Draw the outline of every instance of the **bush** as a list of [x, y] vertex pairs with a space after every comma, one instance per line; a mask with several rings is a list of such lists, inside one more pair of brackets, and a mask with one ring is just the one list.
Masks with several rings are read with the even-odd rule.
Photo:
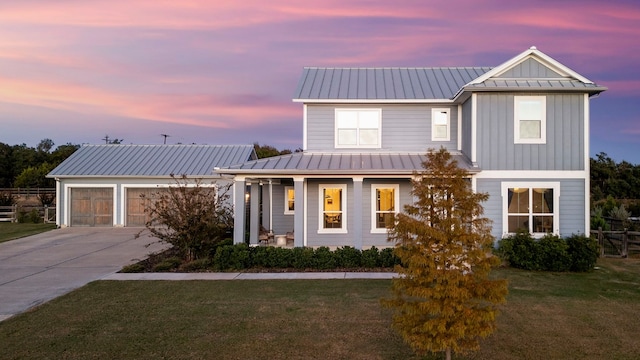
[[210, 267], [212, 263], [211, 259], [207, 258], [202, 258], [185, 263], [181, 264], [179, 268], [181, 271], [190, 272], [200, 271], [205, 270]]
[[338, 267], [347, 268], [357, 268], [361, 266], [362, 258], [361, 251], [353, 247], [345, 246], [346, 247], [337, 248], [334, 252], [334, 256]]
[[585, 272], [593, 269], [599, 255], [599, 250], [597, 240], [583, 235], [574, 234], [566, 239], [571, 260], [571, 271], [580, 272]]
[[308, 269], [315, 268], [315, 261], [314, 252], [313, 248], [305, 247], [297, 247], [292, 249], [292, 255], [291, 264], [293, 268], [298, 269]]
[[140, 273], [145, 271], [145, 266], [139, 263], [133, 263], [135, 264], [128, 265], [123, 267], [120, 271], [122, 273]]
[[591, 270], [595, 265], [598, 255], [598, 247], [595, 240], [581, 235], [573, 235], [565, 239], [555, 235], [547, 235], [539, 240], [534, 239], [528, 232], [519, 232], [501, 240], [496, 253], [513, 267], [528, 270], [554, 271], [558, 272], [571, 271], [582, 272]]
[[562, 272], [569, 271], [571, 267], [571, 258], [569, 254], [567, 242], [563, 239], [556, 235], [548, 234], [539, 240], [538, 245], [540, 253], [537, 263], [540, 269], [548, 271]]
[[362, 266], [366, 268], [375, 268], [381, 266], [381, 259], [379, 250], [375, 246], [370, 248], [362, 251]]
[[181, 265], [182, 261], [182, 259], [178, 257], [172, 257], [164, 260], [154, 265], [153, 270], [155, 272], [164, 272], [172, 270], [177, 268]]
[[235, 245], [219, 246], [216, 251], [213, 261], [214, 268], [217, 270], [241, 270], [250, 267], [250, 253], [248, 245], [244, 244], [237, 244]]
[[328, 247], [320, 247], [315, 250], [314, 254], [316, 259], [316, 268], [322, 270], [334, 269], [337, 263], [334, 255]]
[[383, 267], [388, 268], [393, 267], [400, 264], [400, 260], [394, 253], [394, 249], [392, 248], [384, 248], [380, 253], [380, 265]]

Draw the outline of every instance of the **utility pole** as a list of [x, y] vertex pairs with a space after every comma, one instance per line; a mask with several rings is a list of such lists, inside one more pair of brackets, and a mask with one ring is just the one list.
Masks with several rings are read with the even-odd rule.
[[160, 134], [163, 138], [164, 136], [164, 140], [163, 144], [166, 144], [167, 137], [170, 137], [170, 135], [166, 134]]
[[105, 140], [105, 144], [109, 144], [109, 136], [107, 135], [106, 134], [104, 138], [101, 139], [104, 140]]

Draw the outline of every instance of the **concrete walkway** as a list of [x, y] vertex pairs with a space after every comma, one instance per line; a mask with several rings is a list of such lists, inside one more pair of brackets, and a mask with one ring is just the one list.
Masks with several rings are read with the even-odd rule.
[[0, 321], [57, 297], [120, 270], [122, 266], [134, 263], [144, 258], [151, 252], [159, 251], [166, 246], [156, 243], [146, 248], [154, 239], [144, 235], [136, 239], [135, 235], [141, 229], [129, 228], [67, 228], [54, 230], [25, 238], [0, 243]]

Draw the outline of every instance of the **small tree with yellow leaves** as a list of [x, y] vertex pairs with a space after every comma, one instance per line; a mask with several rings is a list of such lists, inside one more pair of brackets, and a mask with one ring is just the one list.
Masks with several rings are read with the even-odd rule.
[[488, 194], [472, 192], [469, 172], [460, 168], [447, 149], [430, 150], [423, 165], [423, 171], [414, 173], [413, 190], [414, 204], [405, 206], [404, 212], [397, 215], [395, 224], [389, 229], [389, 240], [395, 243], [394, 251], [401, 261], [396, 270], [400, 275], [392, 281], [393, 297], [382, 301], [384, 305], [395, 309], [393, 324], [409, 345], [419, 354], [430, 352], [445, 352], [446, 359], [451, 359], [451, 352], [462, 353], [479, 348], [479, 340], [491, 334], [496, 327], [497, 304], [504, 303], [507, 292], [506, 280], [489, 280], [490, 270], [500, 262], [491, 252], [494, 239], [491, 234], [490, 220], [484, 217], [482, 203], [488, 199]]

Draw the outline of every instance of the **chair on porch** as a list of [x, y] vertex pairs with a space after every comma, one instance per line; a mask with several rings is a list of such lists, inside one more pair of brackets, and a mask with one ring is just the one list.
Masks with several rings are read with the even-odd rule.
[[258, 238], [258, 243], [261, 244], [267, 245], [274, 240], [274, 236], [272, 232], [267, 230], [264, 226], [260, 226], [260, 228]]
[[294, 243], [294, 232], [292, 231], [286, 233], [286, 243], [287, 245], [291, 244], [293, 247]]

